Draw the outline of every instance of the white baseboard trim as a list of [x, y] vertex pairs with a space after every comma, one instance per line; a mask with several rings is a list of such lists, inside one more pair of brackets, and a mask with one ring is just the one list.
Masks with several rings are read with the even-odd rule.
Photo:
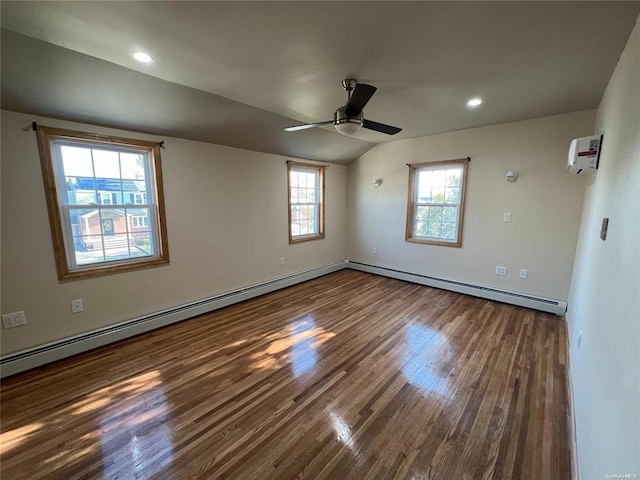
[[346, 266], [351, 269], [357, 270], [428, 286], [487, 299], [552, 313], [559, 316], [563, 316], [567, 308], [567, 303], [561, 300], [551, 299], [502, 290], [484, 286], [471, 284], [418, 274], [356, 262], [349, 261]]
[[53, 342], [34, 348], [10, 354], [0, 358], [0, 379], [58, 360], [174, 323], [206, 313], [262, 295], [325, 275], [346, 268], [348, 263], [345, 261], [318, 267], [211, 297], [133, 319], [110, 326]]
[[580, 480], [578, 461], [577, 440], [577, 435], [575, 409], [573, 385], [571, 373], [571, 346], [568, 323], [566, 323], [567, 334], [566, 357], [566, 384], [569, 408], [568, 416], [569, 436], [570, 434], [571, 476], [571, 480]]

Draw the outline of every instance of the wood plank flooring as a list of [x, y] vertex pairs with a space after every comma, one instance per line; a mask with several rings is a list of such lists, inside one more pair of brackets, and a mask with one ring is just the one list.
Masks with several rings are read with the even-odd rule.
[[565, 327], [562, 319], [551, 315], [350, 270], [345, 270], [7, 379], [1, 387], [1, 479], [275, 479], [566, 480], [570, 478], [569, 444], [565, 382]]

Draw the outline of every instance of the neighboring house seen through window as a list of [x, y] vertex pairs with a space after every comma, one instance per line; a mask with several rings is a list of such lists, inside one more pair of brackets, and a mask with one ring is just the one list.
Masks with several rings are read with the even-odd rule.
[[461, 247], [462, 231], [464, 211], [467, 164], [467, 159], [417, 164], [409, 165], [409, 194], [407, 215], [406, 241], [445, 246]]
[[59, 279], [99, 275], [169, 262], [161, 178], [159, 145], [155, 143], [38, 126], [37, 132]]
[[324, 180], [325, 166], [288, 162], [288, 171], [289, 243], [291, 243], [324, 238]]

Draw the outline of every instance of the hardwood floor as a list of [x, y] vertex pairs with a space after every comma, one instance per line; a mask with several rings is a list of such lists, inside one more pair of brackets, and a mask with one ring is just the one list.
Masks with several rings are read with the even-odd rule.
[[425, 479], [566, 480], [570, 478], [569, 443], [565, 381], [565, 325], [560, 317], [350, 270], [345, 270], [7, 379], [1, 391], [1, 479], [187, 479]]

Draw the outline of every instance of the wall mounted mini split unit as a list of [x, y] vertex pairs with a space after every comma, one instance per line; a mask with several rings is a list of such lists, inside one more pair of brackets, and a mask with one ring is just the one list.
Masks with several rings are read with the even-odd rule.
[[571, 141], [568, 158], [568, 169], [569, 173], [578, 174], [594, 174], [598, 168], [602, 144], [603, 135], [578, 138]]

